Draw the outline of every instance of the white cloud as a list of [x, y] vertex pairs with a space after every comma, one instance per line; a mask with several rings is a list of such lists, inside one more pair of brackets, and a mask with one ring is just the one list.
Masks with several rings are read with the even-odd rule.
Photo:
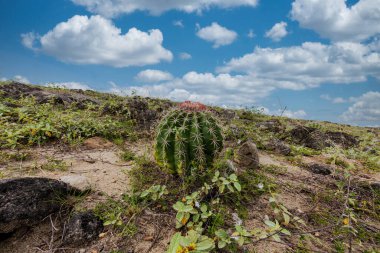
[[305, 42], [300, 46], [286, 47], [273, 49], [256, 47], [252, 53], [243, 56], [239, 58], [234, 58], [218, 69], [219, 73], [227, 73], [236, 72], [249, 74], [253, 76], [257, 79], [268, 79], [268, 85], [274, 85], [280, 81], [283, 86], [278, 88], [298, 90], [309, 88], [316, 87], [324, 83], [337, 84], [361, 82], [366, 81], [369, 75], [380, 79], [380, 53], [372, 49], [370, 45], [365, 45], [357, 43], [345, 42], [336, 43], [331, 45], [324, 45], [320, 43]]
[[[76, 15], [65, 22], [60, 23], [52, 30], [38, 39], [41, 45], [41, 48], [31, 48], [41, 51], [46, 54], [53, 56], [64, 62], [80, 64], [98, 64], [107, 65], [115, 67], [140, 66], [158, 63], [162, 61], [171, 61], [173, 56], [170, 51], [162, 47], [163, 36], [160, 30], [154, 29], [147, 32], [143, 32], [135, 28], [131, 28], [126, 34], [122, 34], [120, 29], [114, 26], [111, 21], [100, 16], [93, 16], [89, 17]], [[30, 41], [33, 36], [29, 34], [22, 34], [24, 45], [30, 48], [35, 43]]]
[[77, 82], [59, 82], [55, 83], [47, 83], [46, 86], [51, 87], [56, 87], [68, 89], [75, 89], [88, 90], [92, 90], [92, 88], [91, 88], [86, 84], [81, 83]]
[[268, 108], [264, 107], [262, 107], [263, 113], [268, 115], [281, 116], [291, 118], [304, 118], [308, 115], [307, 114], [304, 110], [300, 110], [294, 111], [286, 109], [269, 110]]
[[181, 28], [184, 28], [183, 21], [181, 20], [175, 20], [174, 22], [173, 20], [173, 25]]
[[380, 92], [376, 92], [370, 91], [357, 98], [353, 105], [349, 107], [347, 111], [342, 114], [341, 117], [344, 121], [357, 125], [357, 124], [362, 125], [380, 125]]
[[135, 86], [124, 88], [117, 87], [117, 92], [123, 94], [131, 94], [134, 90], [138, 95], [145, 96], [150, 96], [164, 98], [169, 98], [178, 101], [189, 100], [202, 102], [206, 104], [231, 105], [244, 105], [256, 103], [258, 99], [266, 96], [276, 88], [267, 85], [267, 80], [262, 80], [254, 78], [250, 76], [223, 74], [216, 75], [211, 73], [200, 73], [191, 71], [181, 77], [165, 82], [148, 84], [150, 85]]
[[6, 78], [0, 78], [0, 82], [1, 80], [3, 82], [9, 80]]
[[28, 32], [30, 33], [23, 34], [21, 35], [22, 41], [22, 43], [26, 48], [33, 49], [36, 47], [35, 43], [40, 37], [39, 35], [34, 32]]
[[187, 13], [191, 13], [193, 12], [200, 13], [204, 10], [207, 10], [213, 7], [224, 8], [230, 8], [243, 6], [254, 7], [258, 4], [258, 0], [168, 0], [97, 0], [72, 0], [75, 4], [83, 6], [90, 12], [97, 13], [107, 17], [114, 17], [123, 14], [128, 14], [137, 11], [147, 11], [153, 15], [159, 15], [164, 12], [171, 10], [176, 10], [183, 11]]
[[211, 25], [200, 29], [197, 33], [198, 37], [207, 41], [214, 43], [213, 46], [215, 48], [219, 48], [217, 47], [228, 45], [232, 43], [236, 40], [237, 36], [237, 32], [228, 29], [219, 25], [218, 23], [214, 22]]
[[168, 72], [166, 72], [158, 70], [147, 69], [138, 73], [135, 78], [137, 80], [141, 82], [156, 82], [172, 80], [173, 78], [173, 76]]
[[265, 37], [271, 38], [272, 40], [277, 42], [279, 41], [288, 34], [287, 29], [286, 31], [287, 23], [285, 22], [278, 22], [280, 23], [276, 23], [270, 30], [265, 33]]
[[327, 94], [324, 94], [320, 96], [321, 98], [325, 100], [330, 101], [335, 104], [346, 103], [350, 101], [341, 97], [331, 97], [331, 96]]
[[250, 29], [247, 35], [248, 38], [254, 38], [256, 36], [253, 31], [254, 30]]
[[184, 52], [180, 52], [182, 53], [179, 53], [179, 58], [182, 60], [188, 60], [192, 58], [192, 56], [188, 53]]
[[375, 35], [380, 33], [380, 0], [360, 0], [352, 6], [348, 7], [345, 0], [295, 0], [292, 5], [291, 15], [292, 19], [298, 21], [302, 27], [314, 30], [322, 36], [335, 41], [362, 41]]
[[18, 82], [26, 84], [30, 84], [30, 82], [26, 77], [19, 75], [17, 75], [13, 77], [12, 80]]

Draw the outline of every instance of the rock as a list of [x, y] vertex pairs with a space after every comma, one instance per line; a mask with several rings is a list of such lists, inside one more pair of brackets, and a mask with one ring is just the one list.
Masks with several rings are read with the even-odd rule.
[[61, 181], [68, 184], [73, 187], [78, 189], [84, 192], [91, 190], [91, 185], [87, 177], [80, 175], [65, 175], [60, 178]]
[[327, 138], [335, 144], [339, 145], [342, 147], [347, 149], [348, 148], [357, 146], [359, 143], [358, 138], [344, 132], [337, 132], [327, 131], [326, 134]]
[[19, 99], [22, 97], [32, 96], [35, 97], [37, 103], [41, 104], [46, 103], [60, 104], [65, 106], [69, 105], [74, 104], [80, 109], [85, 109], [88, 103], [100, 105], [100, 101], [94, 99], [79, 92], [72, 91], [69, 93], [59, 90], [47, 90], [37, 87], [39, 86], [27, 85], [22, 83], [16, 82], [11, 82], [11, 83], [0, 86], [0, 97], [6, 98]]
[[328, 175], [332, 173], [332, 167], [328, 165], [324, 164], [316, 163], [312, 163], [314, 164], [309, 164], [307, 167], [312, 173], [324, 175]]
[[85, 212], [77, 213], [72, 216], [69, 220], [65, 228], [64, 235], [64, 244], [77, 245], [82, 245], [93, 240], [98, 238], [100, 233], [103, 231], [103, 224], [101, 220], [91, 211], [87, 211]]
[[291, 135], [293, 141], [297, 144], [303, 145], [310, 148], [318, 150], [320, 150], [330, 145], [327, 141], [326, 135], [322, 132], [316, 128], [300, 126], [300, 124], [290, 131], [290, 137]]
[[81, 193], [81, 191], [72, 187], [65, 183], [57, 180], [45, 178], [17, 178], [15, 179], [10, 179], [0, 180], [0, 233], [10, 233], [21, 227], [32, 226], [38, 223], [44, 218], [49, 215], [60, 210], [64, 204], [68, 196]]
[[157, 120], [158, 116], [158, 111], [150, 110], [147, 100], [140, 97], [136, 96], [131, 99], [131, 100], [127, 102], [128, 105], [131, 118], [135, 120], [140, 127], [144, 127], [145, 129], [149, 129], [153, 123]]
[[310, 148], [320, 150], [327, 147], [334, 145], [338, 145], [344, 148], [348, 148], [352, 147], [357, 146], [359, 142], [356, 137], [346, 133], [342, 132], [335, 132], [331, 131], [323, 132], [316, 128], [310, 127], [301, 126], [297, 126], [290, 131], [290, 135], [295, 143], [303, 145]]
[[266, 121], [257, 123], [256, 126], [257, 127], [263, 130], [264, 130], [277, 133], [282, 132], [286, 129], [285, 128], [282, 124], [278, 119], [273, 119]]
[[92, 137], [90, 138], [85, 140], [83, 144], [84, 144], [85, 147], [89, 149], [104, 149], [113, 147], [113, 143], [103, 138], [99, 137]]
[[267, 149], [286, 156], [290, 154], [291, 153], [291, 149], [290, 149], [289, 145], [288, 145], [284, 142], [277, 139], [271, 139], [266, 146]]
[[256, 146], [253, 142], [249, 140], [242, 144], [237, 153], [237, 162], [242, 169], [255, 169], [259, 168], [259, 160], [258, 151]]

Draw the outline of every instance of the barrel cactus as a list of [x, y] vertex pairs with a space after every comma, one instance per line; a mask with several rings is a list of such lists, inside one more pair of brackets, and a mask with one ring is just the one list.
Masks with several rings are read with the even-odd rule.
[[223, 141], [222, 130], [215, 119], [203, 104], [186, 101], [170, 112], [161, 121], [157, 128], [155, 148], [155, 158], [160, 165], [165, 168], [171, 173], [181, 175], [186, 174], [190, 168], [205, 169], [211, 166], [214, 159], [223, 147]]

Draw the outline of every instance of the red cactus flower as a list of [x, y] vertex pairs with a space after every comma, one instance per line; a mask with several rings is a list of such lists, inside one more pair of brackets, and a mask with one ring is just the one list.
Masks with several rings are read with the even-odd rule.
[[192, 111], [203, 111], [207, 110], [207, 108], [204, 104], [197, 102], [186, 101], [182, 103], [177, 106], [181, 109]]

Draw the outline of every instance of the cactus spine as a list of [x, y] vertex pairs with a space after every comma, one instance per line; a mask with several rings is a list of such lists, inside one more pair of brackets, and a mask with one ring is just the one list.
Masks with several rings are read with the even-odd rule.
[[192, 167], [200, 169], [204, 169], [212, 165], [213, 160], [223, 147], [223, 140], [222, 131], [210, 112], [207, 111], [205, 106], [199, 103], [184, 102], [180, 104], [179, 108], [172, 111], [162, 120], [158, 126], [157, 131], [155, 147], [155, 157], [158, 163], [167, 169], [170, 173], [182, 175], [188, 171]]

